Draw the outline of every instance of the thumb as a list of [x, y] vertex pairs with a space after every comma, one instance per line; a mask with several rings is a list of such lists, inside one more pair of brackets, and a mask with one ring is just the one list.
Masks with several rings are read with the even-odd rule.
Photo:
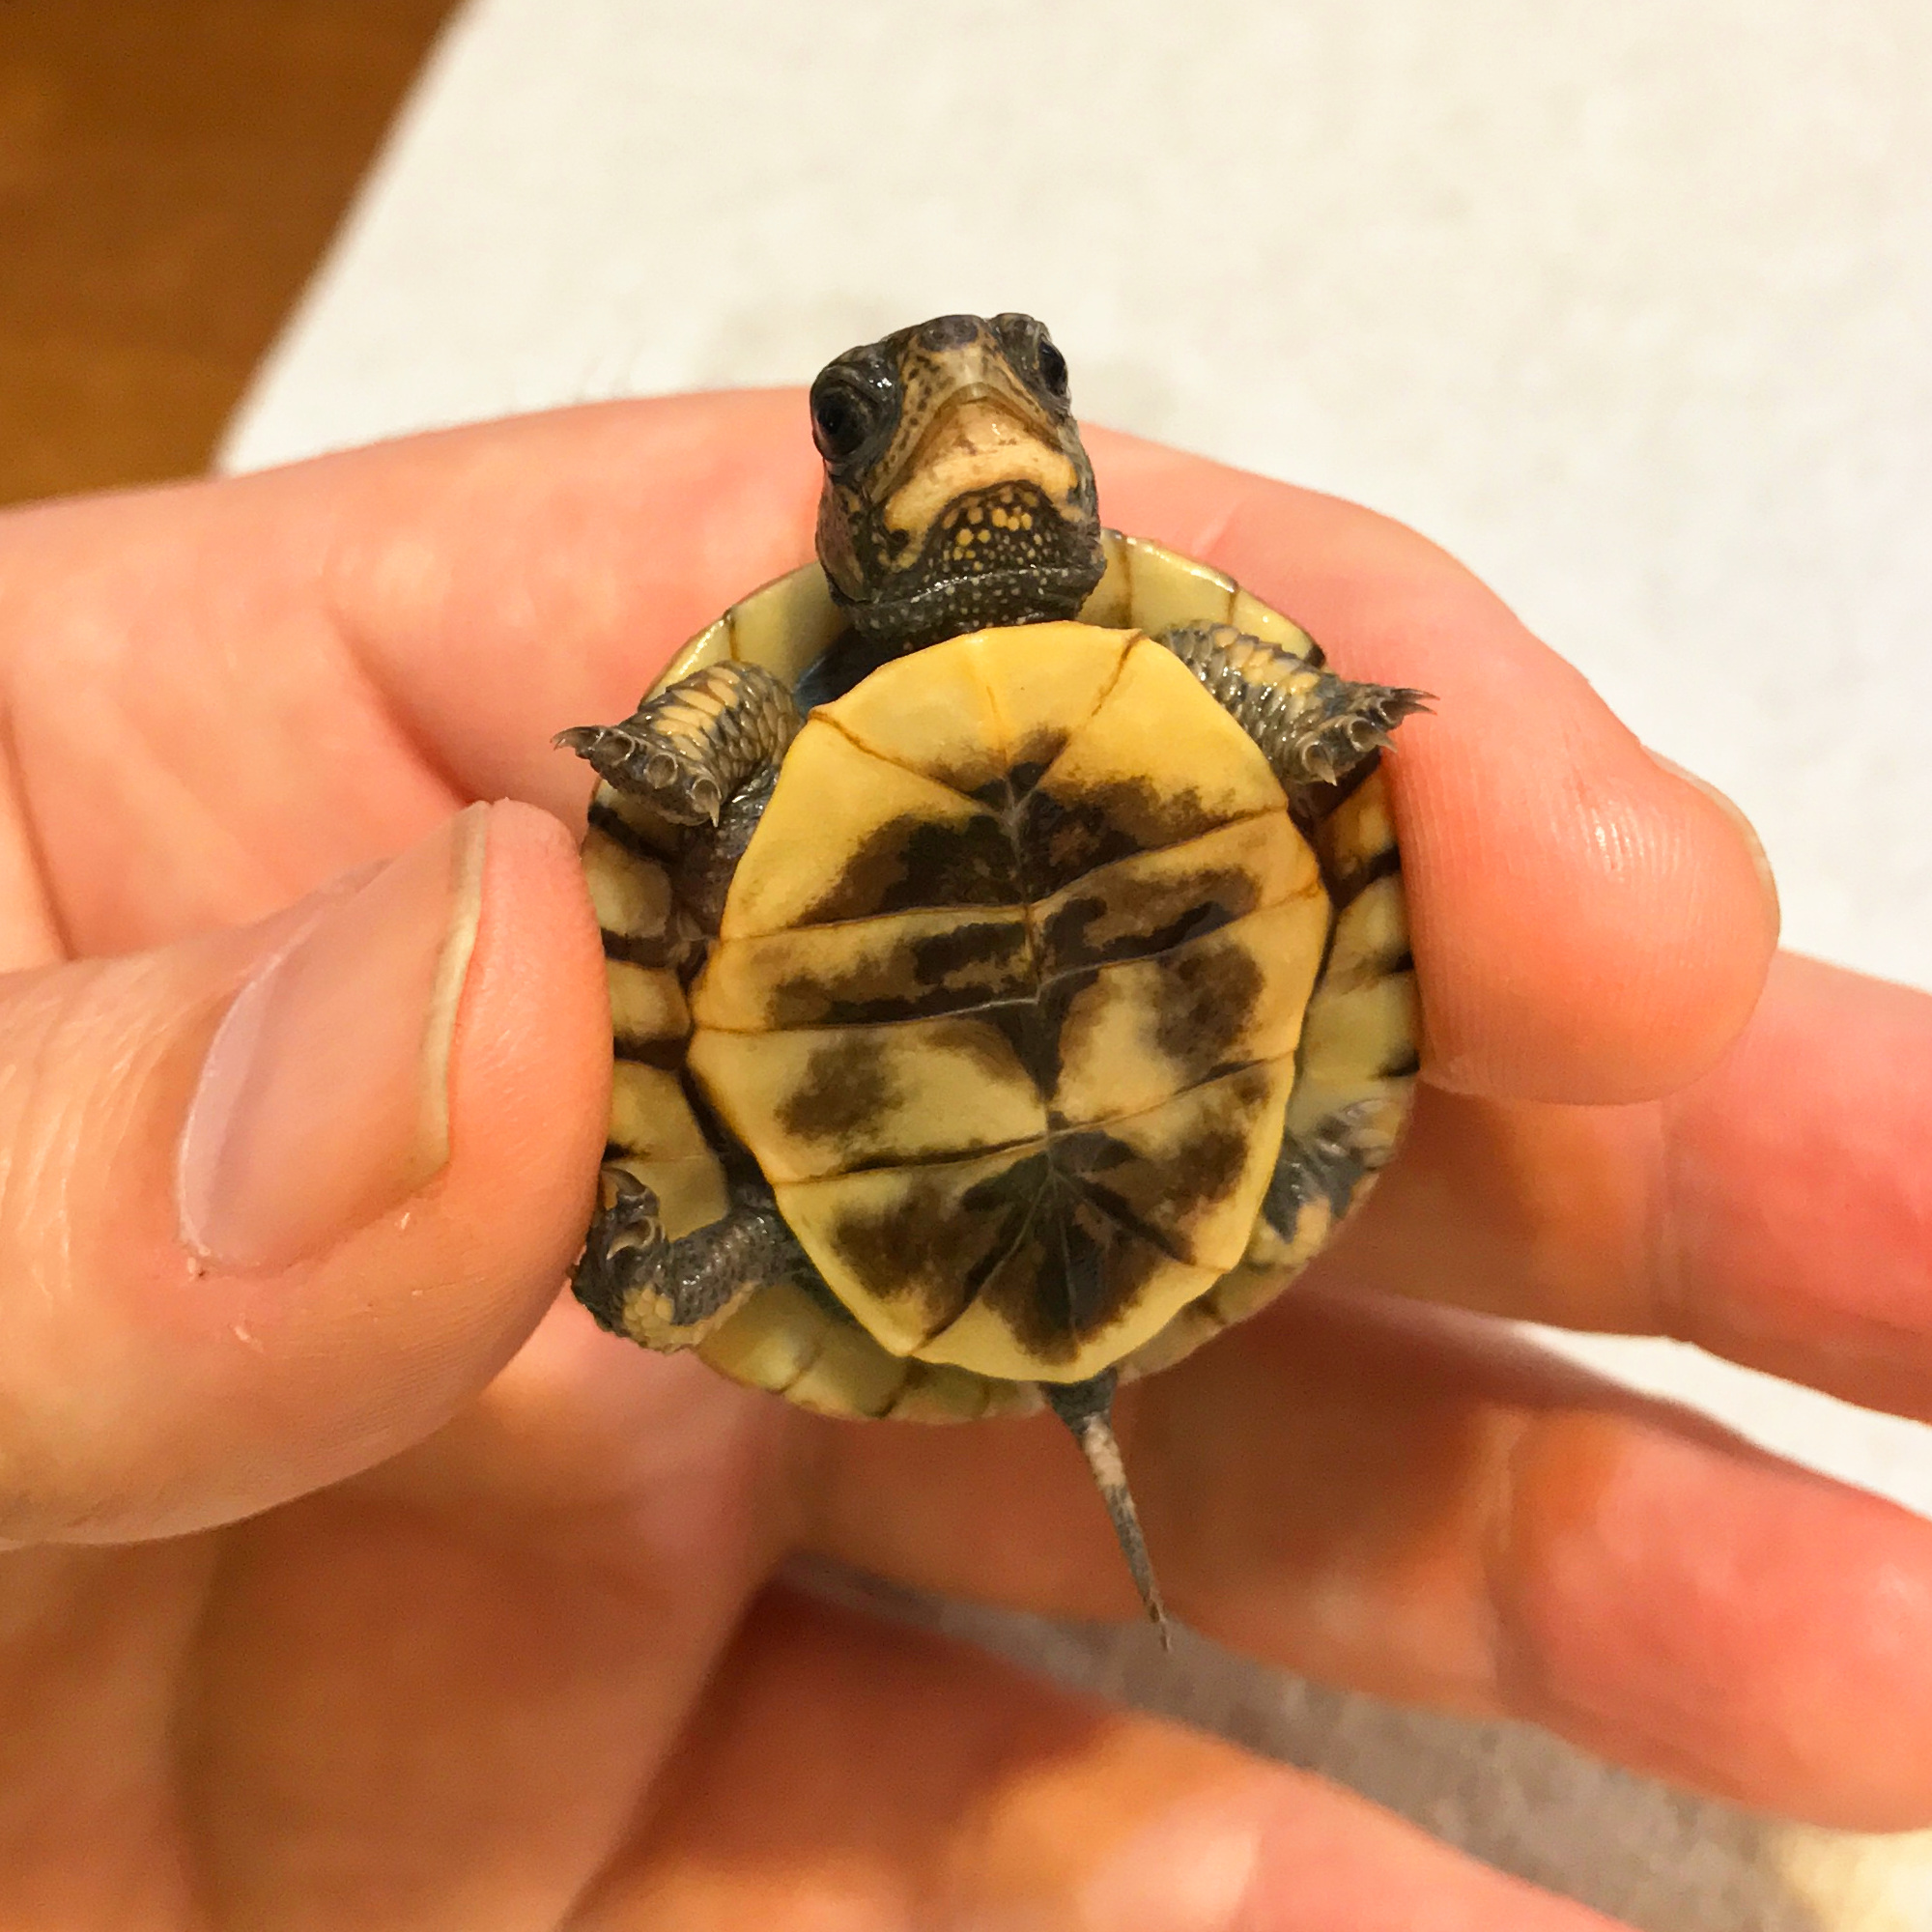
[[69, 965], [0, 980], [0, 1541], [101, 1541], [182, 1532], [253, 1512], [364, 1467], [429, 1433], [500, 1367], [554, 1297], [585, 1222], [607, 1103], [610, 1041], [599, 943], [567, 833], [542, 811], [505, 803], [465, 810], [388, 865], [355, 875], [258, 927], [200, 936], [144, 955]]

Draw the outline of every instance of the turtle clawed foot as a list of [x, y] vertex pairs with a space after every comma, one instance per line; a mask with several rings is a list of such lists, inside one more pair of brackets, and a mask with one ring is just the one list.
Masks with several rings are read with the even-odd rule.
[[656, 1194], [622, 1167], [605, 1166], [599, 1176], [599, 1203], [573, 1276], [574, 1291], [601, 1326], [620, 1334], [635, 1334], [639, 1314], [662, 1297], [668, 1249]]
[[1348, 685], [1345, 703], [1311, 731], [1297, 748], [1298, 760], [1308, 780], [1328, 784], [1343, 779], [1373, 753], [1386, 745], [1398, 725], [1409, 716], [1433, 709], [1434, 694], [1405, 687], [1390, 687], [1367, 683]]
[[682, 826], [716, 825], [723, 809], [724, 795], [712, 762], [702, 748], [683, 742], [635, 718], [619, 724], [572, 727], [556, 734], [552, 743], [583, 757], [603, 779], [621, 792], [643, 799], [669, 823]]

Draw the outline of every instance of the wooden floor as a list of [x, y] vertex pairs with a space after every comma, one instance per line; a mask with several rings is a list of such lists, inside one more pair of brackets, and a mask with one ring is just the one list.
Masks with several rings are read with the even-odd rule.
[[0, 501], [163, 478], [202, 469], [224, 419], [324, 246], [453, 0], [0, 0]]

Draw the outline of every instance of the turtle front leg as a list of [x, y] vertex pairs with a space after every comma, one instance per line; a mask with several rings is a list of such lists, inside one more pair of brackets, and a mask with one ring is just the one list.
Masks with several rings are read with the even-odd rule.
[[673, 1240], [665, 1236], [657, 1194], [624, 1168], [611, 1163], [601, 1170], [598, 1207], [573, 1278], [573, 1290], [602, 1326], [662, 1352], [695, 1348], [755, 1291], [777, 1281], [813, 1272], [809, 1262], [768, 1193], [750, 1187], [733, 1187], [730, 1207], [722, 1218]]
[[574, 727], [558, 734], [554, 742], [582, 755], [617, 793], [647, 805], [671, 828], [717, 827], [726, 805], [753, 780], [773, 769], [800, 728], [800, 717], [789, 691], [777, 675], [757, 665], [725, 661], [701, 668], [645, 701], [631, 718], [617, 724]]
[[1225, 625], [1174, 627], [1159, 639], [1175, 652], [1259, 746], [1293, 801], [1310, 805], [1319, 789], [1347, 781], [1378, 752], [1404, 718], [1429, 708], [1432, 695], [1412, 689], [1344, 680], [1315, 658], [1306, 658]]
[[[602, 779], [591, 801], [582, 863], [607, 954], [615, 1062], [610, 1132], [596, 1210], [573, 1276], [576, 1293], [601, 1324], [655, 1350], [694, 1348], [753, 1292], [804, 1262], [772, 1202], [731, 1187], [724, 1216], [673, 1241], [665, 1236], [662, 1202], [647, 1180], [704, 1167], [704, 1132], [677, 1077], [690, 1026], [684, 993], [717, 933], [730, 881], [771, 793], [780, 759], [799, 727], [798, 712], [783, 683], [759, 666], [724, 663], [702, 668], [646, 701], [623, 724], [567, 729], [554, 741], [585, 757]], [[701, 1179], [714, 1206], [719, 1174], [715, 1159]]]

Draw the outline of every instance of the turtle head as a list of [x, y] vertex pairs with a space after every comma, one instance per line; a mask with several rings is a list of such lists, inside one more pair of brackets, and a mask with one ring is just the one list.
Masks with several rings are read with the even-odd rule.
[[1073, 617], [1104, 571], [1093, 473], [1070, 411], [1066, 364], [1042, 325], [1028, 315], [1007, 313], [988, 319], [964, 315], [942, 316], [848, 352], [825, 366], [810, 389], [811, 429], [826, 469], [817, 527], [817, 551], [835, 596], [863, 637], [900, 653], [980, 627]]

